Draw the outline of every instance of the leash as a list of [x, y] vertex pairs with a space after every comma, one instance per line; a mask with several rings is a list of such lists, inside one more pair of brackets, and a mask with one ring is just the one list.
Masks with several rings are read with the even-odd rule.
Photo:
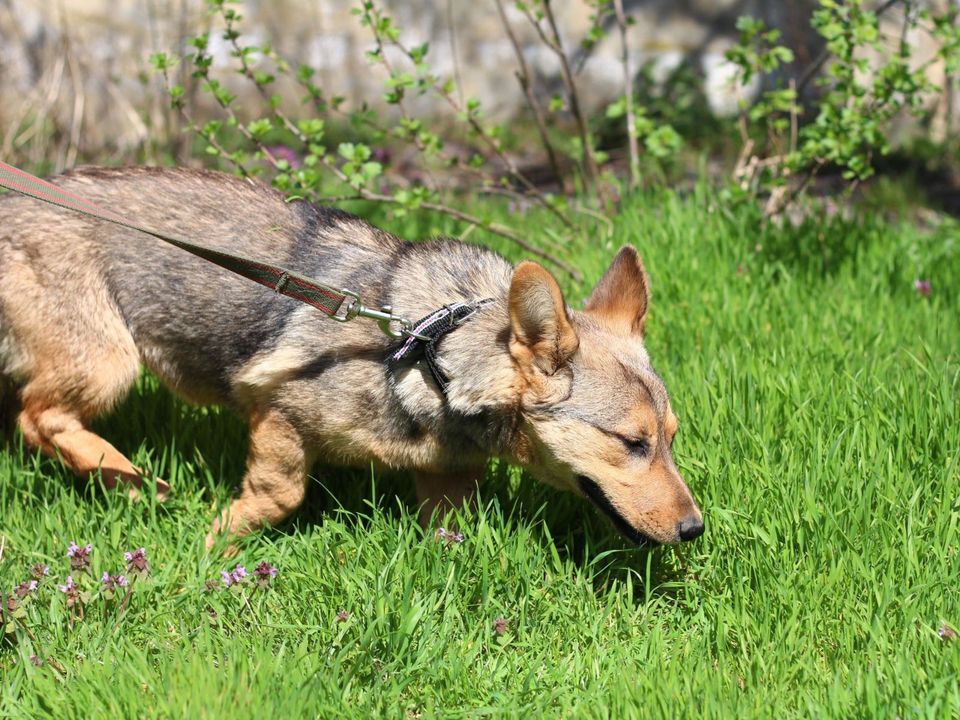
[[10, 165], [0, 161], [0, 186], [35, 199], [146, 234], [267, 287], [280, 294], [310, 305], [337, 322], [347, 322], [359, 317], [374, 319], [385, 334], [394, 339], [405, 338], [404, 342], [390, 353], [388, 364], [393, 370], [402, 363], [424, 359], [431, 374], [445, 396], [450, 380], [439, 365], [437, 347], [441, 338], [467, 321], [482, 307], [493, 302], [493, 298], [446, 305], [415, 323], [393, 313], [391, 306], [383, 306], [379, 311], [364, 306], [358, 294], [352, 291], [327, 285], [279, 266], [207, 247], [141, 225], [112, 210], [104, 209], [89, 201]]
[[0, 161], [0, 186], [39, 200], [146, 234], [267, 287], [279, 294], [289, 297], [312, 306], [338, 322], [347, 322], [357, 317], [374, 319], [385, 334], [393, 338], [418, 339], [425, 342], [431, 339], [425, 336], [418, 338], [411, 330], [412, 324], [407, 318], [393, 314], [390, 305], [377, 310], [366, 307], [357, 293], [346, 289], [335, 288], [282, 267], [243, 256], [212, 249], [141, 225], [113, 211], [104, 209], [83, 198]]

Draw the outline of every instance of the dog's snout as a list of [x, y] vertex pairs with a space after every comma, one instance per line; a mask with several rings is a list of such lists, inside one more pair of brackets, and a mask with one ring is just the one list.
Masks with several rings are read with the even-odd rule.
[[705, 529], [704, 523], [702, 517], [698, 514], [692, 514], [682, 519], [678, 524], [677, 528], [680, 539], [684, 541], [694, 540], [703, 534]]

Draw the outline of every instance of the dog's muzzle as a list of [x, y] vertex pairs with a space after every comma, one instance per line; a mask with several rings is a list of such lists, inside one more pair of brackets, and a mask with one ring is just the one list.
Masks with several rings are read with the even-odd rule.
[[577, 480], [579, 486], [586, 496], [609, 517], [618, 531], [626, 538], [640, 547], [649, 547], [660, 543], [635, 528], [621, 515], [597, 483], [586, 476], [578, 475]]

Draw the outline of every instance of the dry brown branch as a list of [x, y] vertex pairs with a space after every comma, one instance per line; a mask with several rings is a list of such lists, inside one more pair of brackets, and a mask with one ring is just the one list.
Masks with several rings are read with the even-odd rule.
[[[578, 282], [582, 280], [582, 274], [575, 268], [562, 260], [531, 244], [511, 229], [498, 223], [487, 222], [473, 215], [441, 203], [424, 202], [419, 205], [422, 209], [443, 214], [458, 220], [480, 227], [509, 240], [531, 254], [561, 269]], [[230, 120], [248, 142], [259, 149], [273, 166], [277, 168], [277, 160], [269, 151], [249, 130], [239, 119], [230, 105], [222, 100], [220, 95], [215, 96], [220, 107], [227, 113]], [[355, 188], [357, 192], [355, 200], [367, 200], [390, 205], [401, 205], [401, 201], [392, 196], [374, 192], [361, 186]], [[302, 142], [306, 144], [308, 140], [294, 123], [277, 107], [272, 110], [279, 121]], [[245, 175], [249, 175], [248, 171], [232, 155], [217, 144], [215, 139], [201, 133], [219, 153]], [[348, 177], [327, 156], [320, 158], [321, 163], [344, 185], [350, 185]], [[198, 131], [197, 125], [190, 121], [192, 129]]]
[[551, 7], [550, 0], [542, 0], [544, 15], [550, 27], [551, 35], [547, 35], [537, 19], [532, 14], [529, 8], [524, 9], [524, 13], [535, 28], [542, 41], [552, 50], [559, 60], [564, 84], [571, 113], [574, 117], [581, 140], [585, 179], [594, 185], [599, 175], [586, 122], [580, 107], [579, 98], [567, 55], [563, 48], [559, 30]]
[[561, 172], [559, 162], [548, 134], [542, 109], [536, 99], [532, 85], [532, 77], [522, 49], [508, 20], [503, 5], [503, 0], [496, 0], [497, 9], [504, 29], [513, 47], [518, 65], [518, 69], [515, 74], [523, 91], [536, 123], [541, 142], [548, 156], [549, 163], [564, 193], [568, 195], [569, 191], [566, 177]]

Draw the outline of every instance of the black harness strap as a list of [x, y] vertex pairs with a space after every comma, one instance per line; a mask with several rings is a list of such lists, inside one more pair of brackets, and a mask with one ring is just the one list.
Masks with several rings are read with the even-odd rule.
[[424, 360], [439, 389], [446, 395], [449, 379], [440, 366], [437, 349], [438, 342], [446, 335], [470, 319], [480, 308], [493, 302], [493, 298], [446, 305], [424, 317], [413, 325], [410, 334], [402, 344], [390, 353], [388, 364], [392, 370], [403, 364]]

